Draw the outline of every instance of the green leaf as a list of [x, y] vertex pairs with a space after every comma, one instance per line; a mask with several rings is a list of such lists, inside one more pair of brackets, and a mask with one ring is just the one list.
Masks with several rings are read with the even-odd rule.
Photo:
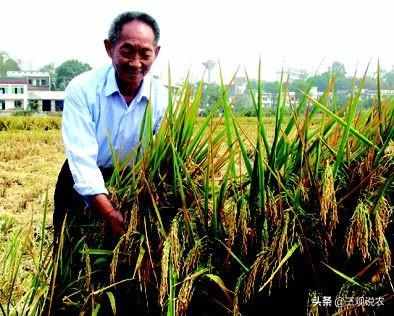
[[112, 250], [98, 249], [87, 248], [79, 251], [80, 254], [86, 254], [87, 251], [89, 255], [98, 255], [111, 256], [113, 255], [113, 251]]
[[116, 302], [115, 297], [112, 292], [108, 291], [110, 292], [106, 292], [107, 295], [110, 302], [111, 308], [114, 316], [115, 314], [116, 316]]
[[[325, 106], [318, 101], [308, 95], [306, 95], [318, 108], [327, 114], [335, 120], [336, 122], [345, 127], [348, 126], [346, 122], [340, 117], [334, 113]], [[360, 140], [366, 144], [371, 146], [379, 150], [379, 147], [377, 146], [372, 142], [365, 136], [353, 127], [349, 127], [349, 131]], [[301, 93], [305, 93], [304, 92], [300, 90]]]
[[102, 304], [99, 304], [95, 305], [93, 310], [92, 312], [92, 316], [97, 316], [99, 311], [100, 311], [101, 305]]
[[350, 277], [345, 274], [323, 262], [322, 262], [324, 266], [325, 266], [335, 273], [336, 274], [347, 281], [348, 282], [352, 284], [362, 288], [364, 289], [368, 288], [363, 285], [357, 282], [354, 278]]
[[143, 258], [145, 254], [145, 248], [143, 246], [144, 239], [144, 235], [141, 235], [139, 248], [139, 252], [137, 260], [134, 271], [133, 275], [133, 279], [134, 278], [137, 271], [140, 268]]
[[285, 263], [293, 254], [299, 246], [299, 245], [297, 242], [286, 254], [284, 258], [281, 260], [279, 264], [275, 270], [270, 276], [266, 282], [264, 283], [262, 287], [260, 287], [259, 292], [260, 292], [272, 281], [274, 277]]
[[216, 284], [226, 293], [231, 291], [225, 286], [224, 282], [221, 277], [215, 274], [208, 273], [208, 274], [203, 275], [206, 277], [210, 280]]

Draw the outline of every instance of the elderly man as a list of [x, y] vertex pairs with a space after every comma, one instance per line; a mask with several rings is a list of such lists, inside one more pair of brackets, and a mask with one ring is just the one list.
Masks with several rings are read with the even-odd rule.
[[[64, 106], [62, 132], [67, 159], [60, 172], [55, 191], [54, 225], [55, 229], [55, 250], [59, 246], [62, 224], [67, 213], [66, 238], [62, 256], [72, 250], [65, 247], [74, 247], [78, 241], [68, 229], [68, 225], [89, 226], [89, 221], [100, 221], [110, 228], [114, 240], [124, 233], [124, 220], [122, 215], [111, 203], [104, 181], [112, 174], [112, 149], [123, 160], [139, 141], [139, 134], [147, 103], [151, 102], [154, 131], [159, 127], [167, 105], [167, 94], [165, 88], [155, 78], [151, 77], [148, 73], [160, 50], [158, 43], [160, 35], [158, 24], [151, 16], [140, 12], [125, 12], [114, 19], [109, 31], [108, 38], [104, 42], [105, 48], [112, 61], [112, 65], [84, 73], [72, 80], [66, 89]], [[57, 277], [57, 285], [65, 279], [69, 279], [63, 269]]]

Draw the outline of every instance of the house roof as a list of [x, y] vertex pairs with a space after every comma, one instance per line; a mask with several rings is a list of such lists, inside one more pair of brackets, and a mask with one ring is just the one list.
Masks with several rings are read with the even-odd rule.
[[0, 84], [27, 84], [27, 80], [24, 78], [0, 78]]
[[48, 77], [51, 75], [47, 72], [37, 71], [7, 71], [7, 77], [44, 77]]

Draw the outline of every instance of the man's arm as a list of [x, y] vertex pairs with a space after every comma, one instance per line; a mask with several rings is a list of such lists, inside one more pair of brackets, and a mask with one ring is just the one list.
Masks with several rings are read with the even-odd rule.
[[124, 233], [123, 218], [120, 212], [113, 207], [111, 202], [107, 196], [108, 192], [105, 186], [104, 180], [100, 170], [97, 165], [98, 147], [95, 131], [95, 126], [86, 96], [80, 87], [72, 82], [67, 88], [65, 94], [62, 127], [62, 132], [64, 145], [70, 168], [75, 183], [74, 189], [89, 202], [90, 206], [96, 211], [102, 215], [105, 220], [110, 224], [112, 231], [115, 235], [120, 235]]
[[125, 233], [124, 224], [124, 220], [122, 214], [117, 210], [113, 206], [111, 202], [105, 194], [98, 194], [90, 197], [90, 203], [91, 207], [102, 215], [106, 222], [110, 224], [112, 232], [114, 236], [120, 236]]

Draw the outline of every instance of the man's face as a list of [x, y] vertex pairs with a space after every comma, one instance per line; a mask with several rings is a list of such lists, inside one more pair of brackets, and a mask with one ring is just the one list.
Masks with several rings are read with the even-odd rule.
[[150, 69], [159, 52], [160, 47], [154, 44], [154, 33], [150, 26], [140, 21], [133, 21], [123, 25], [120, 38], [113, 46], [107, 39], [105, 42], [105, 46], [108, 54], [112, 61], [114, 67], [117, 74], [117, 78], [123, 88], [130, 89], [137, 89], [140, 85], [144, 77]]

